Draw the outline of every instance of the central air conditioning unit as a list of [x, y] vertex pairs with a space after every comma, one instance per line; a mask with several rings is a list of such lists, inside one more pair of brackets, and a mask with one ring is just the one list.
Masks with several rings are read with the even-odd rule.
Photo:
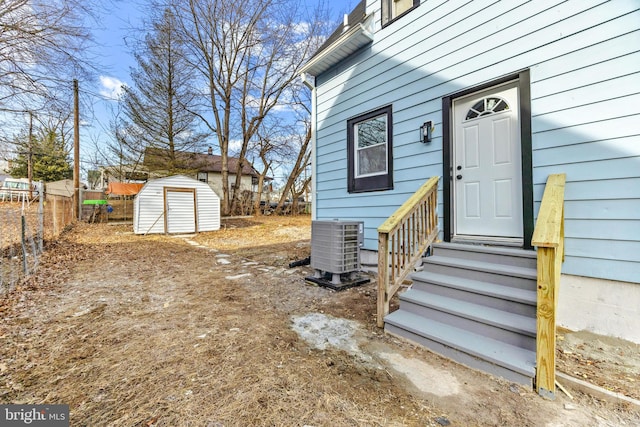
[[311, 267], [316, 270], [314, 276], [306, 279], [318, 284], [338, 290], [368, 282], [368, 279], [364, 281], [354, 279], [354, 273], [360, 270], [360, 252], [364, 239], [364, 222], [357, 221], [323, 220], [325, 221], [312, 221], [311, 252]]

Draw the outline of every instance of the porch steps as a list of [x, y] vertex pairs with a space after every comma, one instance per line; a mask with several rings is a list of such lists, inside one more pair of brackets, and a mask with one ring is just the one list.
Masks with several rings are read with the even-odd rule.
[[535, 372], [535, 353], [524, 349], [495, 340], [443, 323], [432, 321], [427, 325], [424, 318], [418, 315], [404, 311], [399, 310], [389, 315], [385, 320], [385, 330], [390, 333], [410, 340], [458, 362], [520, 384], [530, 385]]
[[424, 259], [423, 271], [412, 274], [413, 283], [410, 289], [400, 295], [400, 309], [385, 317], [385, 331], [418, 343], [457, 361], [519, 383], [531, 386], [535, 371], [536, 327], [536, 252], [510, 248], [443, 243], [434, 245], [433, 255]]
[[449, 275], [464, 278], [473, 279], [496, 284], [515, 287], [526, 290], [535, 279], [537, 273], [535, 269], [523, 267], [499, 264], [494, 261], [480, 261], [434, 255], [424, 259], [425, 271]]
[[415, 289], [419, 289], [432, 294], [452, 297], [462, 301], [473, 302], [509, 312], [535, 317], [536, 313], [536, 303], [537, 295], [536, 291], [484, 282], [476, 280], [435, 273], [429, 273], [429, 282], [422, 282], [415, 284]]
[[494, 260], [502, 264], [525, 267], [536, 269], [537, 265], [537, 259], [536, 252], [506, 247], [477, 245], [454, 243], [436, 243], [434, 248], [439, 256], [456, 257], [470, 260], [489, 261]]

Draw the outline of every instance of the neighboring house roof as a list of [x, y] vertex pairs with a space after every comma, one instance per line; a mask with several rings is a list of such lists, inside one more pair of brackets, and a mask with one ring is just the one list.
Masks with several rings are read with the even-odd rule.
[[373, 41], [373, 34], [368, 28], [371, 15], [366, 16], [366, 1], [362, 0], [348, 16], [346, 24], [343, 22], [338, 27], [305, 65], [302, 69], [302, 73], [308, 73], [315, 76], [325, 71], [335, 64], [351, 55], [355, 52]]
[[142, 165], [136, 164], [124, 164], [126, 165], [103, 166], [98, 169], [103, 174], [102, 178], [106, 181], [102, 184], [103, 186], [113, 180], [117, 182], [145, 181], [149, 179], [149, 172], [143, 169]]
[[[148, 170], [161, 170], [169, 168], [174, 169], [191, 170], [199, 172], [205, 172], [222, 173], [222, 157], [214, 154], [210, 154], [175, 151], [175, 158], [171, 159], [168, 150], [153, 148], [146, 148], [143, 163]], [[237, 174], [239, 159], [234, 157], [228, 157], [228, 173]], [[242, 168], [242, 174], [255, 177], [261, 175], [246, 161]]]

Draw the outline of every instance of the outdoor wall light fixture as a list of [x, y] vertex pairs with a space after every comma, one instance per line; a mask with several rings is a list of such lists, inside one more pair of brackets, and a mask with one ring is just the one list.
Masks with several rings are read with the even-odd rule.
[[432, 121], [427, 121], [429, 122], [425, 122], [420, 128], [420, 131], [423, 143], [427, 143], [431, 142], [432, 138], [432, 133], [434, 129], [433, 126]]

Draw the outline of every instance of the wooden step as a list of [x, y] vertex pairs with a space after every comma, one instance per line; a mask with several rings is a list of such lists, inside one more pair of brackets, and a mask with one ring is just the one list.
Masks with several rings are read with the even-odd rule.
[[478, 304], [497, 309], [532, 317], [536, 317], [537, 305], [537, 295], [535, 290], [528, 290], [470, 279], [435, 273], [422, 271], [412, 274], [411, 278], [413, 282], [412, 289], [414, 289]]
[[536, 289], [536, 281], [537, 273], [536, 269], [524, 267], [507, 265], [475, 260], [471, 260], [434, 255], [429, 257], [424, 258], [423, 271], [428, 272], [459, 277], [492, 283], [500, 285], [511, 286], [516, 287], [521, 289], [532, 290]]
[[446, 357], [450, 358], [473, 368], [482, 370], [518, 383], [531, 387], [533, 378], [535, 374], [535, 352], [524, 349], [465, 330], [433, 320], [428, 320], [416, 314], [401, 309], [385, 317], [385, 332], [407, 339], [424, 346]]
[[483, 336], [534, 351], [536, 347], [535, 337], [536, 333], [536, 319], [531, 317], [521, 315], [443, 296], [428, 293], [413, 289], [411, 289], [400, 295], [400, 304], [401, 310], [416, 314], [427, 319], [433, 320], [475, 333]]
[[433, 255], [489, 262], [536, 269], [537, 255], [535, 251], [531, 250], [525, 250], [518, 248], [452, 243], [438, 243], [433, 245]]

